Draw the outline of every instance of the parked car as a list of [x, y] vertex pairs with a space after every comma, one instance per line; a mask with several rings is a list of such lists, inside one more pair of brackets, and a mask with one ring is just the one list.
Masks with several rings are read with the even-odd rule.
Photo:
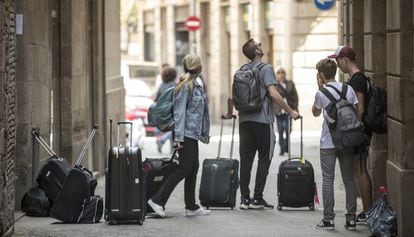
[[147, 115], [148, 109], [153, 102], [154, 102], [153, 98], [153, 94], [150, 88], [144, 81], [137, 79], [131, 79], [125, 81], [126, 94], [125, 99], [125, 114], [126, 120], [133, 121], [141, 118], [144, 122], [145, 131], [147, 136], [154, 136], [155, 128], [148, 125]]

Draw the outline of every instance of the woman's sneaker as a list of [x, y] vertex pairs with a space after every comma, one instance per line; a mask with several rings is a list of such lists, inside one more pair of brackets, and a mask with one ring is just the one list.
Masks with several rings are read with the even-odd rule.
[[317, 230], [318, 229], [329, 230], [334, 230], [335, 224], [334, 226], [334, 222], [333, 220], [327, 221], [322, 220], [319, 224], [316, 225]]
[[207, 215], [211, 213], [211, 211], [209, 210], [207, 210], [200, 206], [198, 209], [194, 210], [185, 209], [185, 214], [187, 217], [194, 216], [198, 216]]
[[257, 210], [264, 209], [264, 207], [262, 203], [258, 201], [260, 200], [256, 199], [252, 199], [251, 198], [250, 203], [249, 209], [253, 209]]
[[153, 202], [152, 199], [149, 199], [147, 203], [148, 203], [150, 207], [154, 210], [155, 213], [161, 217], [165, 217], [166, 215], [163, 209], [163, 207]]
[[250, 199], [242, 198], [241, 197], [240, 209], [244, 210], [248, 210], [250, 205]]
[[268, 204], [263, 198], [261, 199], [252, 199], [251, 202], [251, 207], [257, 207], [252, 209], [274, 209], [274, 206], [270, 204]]

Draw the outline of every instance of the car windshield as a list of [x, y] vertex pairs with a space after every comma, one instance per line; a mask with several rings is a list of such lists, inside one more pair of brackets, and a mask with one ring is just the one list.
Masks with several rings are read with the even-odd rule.
[[130, 97], [151, 97], [152, 95], [151, 89], [150, 88], [144, 81], [140, 80], [127, 80], [129, 81], [125, 81], [125, 83], [126, 95]]

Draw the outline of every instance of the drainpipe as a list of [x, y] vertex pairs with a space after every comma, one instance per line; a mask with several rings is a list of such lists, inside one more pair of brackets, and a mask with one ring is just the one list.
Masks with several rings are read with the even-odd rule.
[[[105, 0], [102, 0], [101, 16], [102, 38], [102, 77], [103, 81], [102, 85], [103, 95], [103, 121], [102, 132], [104, 140], [104, 145], [106, 149], [107, 141], [107, 111], [107, 103], [106, 82], [106, 48], [105, 46], [106, 42], [105, 38], [106, 38], [105, 32], [106, 34], [105, 13]], [[102, 167], [106, 168], [106, 159], [104, 159], [104, 166]]]

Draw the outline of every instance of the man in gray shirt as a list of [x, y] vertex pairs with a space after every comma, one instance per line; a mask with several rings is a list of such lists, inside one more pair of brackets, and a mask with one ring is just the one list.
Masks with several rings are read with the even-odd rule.
[[[277, 91], [275, 86], [277, 82], [273, 68], [269, 63], [260, 69], [259, 73], [259, 77], [261, 89], [261, 94], [265, 95], [262, 109], [258, 112], [248, 113], [239, 113], [239, 129], [240, 145], [239, 149], [240, 157], [240, 179], [241, 201], [240, 209], [273, 209], [274, 206], [267, 203], [263, 198], [263, 193], [269, 169], [273, 155], [275, 142], [275, 136], [273, 127], [274, 117], [274, 113], [272, 103], [276, 103], [291, 116], [296, 119], [300, 117], [299, 113], [291, 109]], [[262, 44], [250, 39], [242, 47], [243, 54], [251, 61], [247, 64], [242, 66], [241, 70], [255, 66], [261, 62], [264, 54]], [[256, 175], [255, 185], [253, 198], [250, 198], [250, 193], [249, 186], [251, 175], [251, 171], [256, 151], [258, 151], [259, 160]], [[225, 118], [231, 118], [233, 105], [232, 99], [229, 99], [229, 106], [228, 111], [225, 115]]]

